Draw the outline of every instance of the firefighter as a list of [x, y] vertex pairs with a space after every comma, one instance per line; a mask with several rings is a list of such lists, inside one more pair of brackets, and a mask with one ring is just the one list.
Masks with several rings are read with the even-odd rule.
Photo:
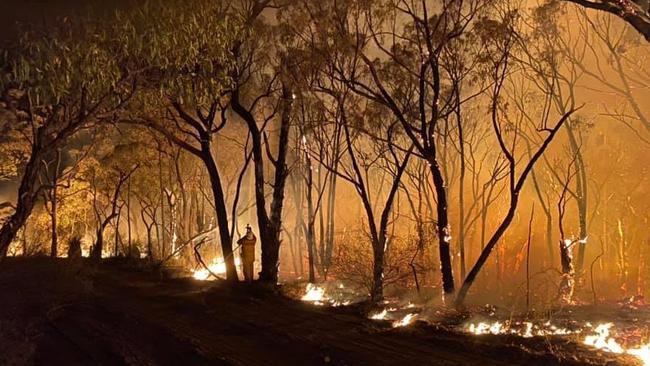
[[239, 239], [237, 243], [241, 246], [241, 255], [244, 277], [247, 283], [251, 283], [253, 279], [255, 256], [255, 250], [256, 238], [249, 224], [246, 228], [246, 233], [243, 237]]

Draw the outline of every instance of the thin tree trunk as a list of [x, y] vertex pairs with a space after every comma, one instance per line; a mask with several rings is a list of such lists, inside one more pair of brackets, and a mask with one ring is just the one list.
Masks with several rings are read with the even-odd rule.
[[117, 257], [119, 252], [119, 247], [118, 249], [119, 241], [119, 236], [120, 232], [119, 228], [121, 216], [121, 209], [120, 209], [117, 214], [115, 226], [115, 231], [114, 236], [115, 240], [114, 247], [114, 257]]
[[327, 279], [327, 274], [328, 274], [334, 247], [335, 215], [335, 211], [337, 178], [336, 174], [332, 174], [330, 179], [328, 199], [327, 225], [326, 246], [325, 257], [322, 258], [324, 270], [325, 279]]
[[436, 192], [437, 201], [436, 205], [437, 219], [437, 232], [439, 244], [439, 252], [441, 267], [444, 294], [448, 295], [452, 294], [455, 290], [450, 246], [451, 240], [451, 230], [448, 218], [448, 213], [447, 194], [444, 179], [438, 163], [434, 156], [429, 159], [430, 167]]
[[315, 282], [316, 250], [314, 223], [315, 221], [313, 199], [313, 177], [311, 160], [308, 156], [306, 160], [307, 164], [306, 170], [307, 178], [306, 196], [307, 200], [307, 219], [306, 238], [308, 250], [309, 278], [309, 282], [311, 283]]
[[571, 150], [576, 158], [576, 201], [578, 210], [580, 233], [578, 244], [578, 254], [575, 269], [577, 273], [581, 273], [584, 265], [584, 259], [588, 235], [587, 221], [588, 197], [588, 189], [586, 169], [582, 154], [581, 149], [571, 125], [567, 123], [566, 127], [568, 134]]
[[132, 252], [132, 239], [131, 216], [131, 177], [129, 177], [127, 188], [127, 231], [128, 251], [128, 255], [131, 256]]
[[57, 221], [57, 216], [58, 206], [57, 202], [58, 196], [57, 179], [53, 179], [53, 186], [51, 190], [51, 210], [50, 214], [51, 218], [51, 257], [56, 258], [58, 255], [58, 244]]
[[304, 225], [303, 208], [303, 193], [301, 183], [303, 179], [296, 179], [294, 174], [294, 179], [292, 179], [294, 196], [294, 200], [296, 207], [296, 219], [294, 229], [294, 239], [296, 256], [293, 260], [297, 262], [297, 272], [302, 276], [304, 273], [302, 251], [303, 225]]
[[160, 244], [161, 258], [166, 258], [166, 252], [165, 245], [166, 247], [165, 238], [166, 229], [165, 220], [165, 212], [164, 197], [165, 195], [163, 183], [162, 161], [162, 146], [159, 146], [159, 162], [158, 166], [159, 170], [159, 177], [160, 203], [161, 224], [160, 225]]
[[519, 198], [515, 196], [511, 198], [510, 207], [505, 217], [482, 251], [477, 261], [468, 274], [458, 294], [456, 301], [457, 306], [462, 305], [469, 289], [474, 282], [481, 269], [487, 261], [492, 251], [513, 220]]

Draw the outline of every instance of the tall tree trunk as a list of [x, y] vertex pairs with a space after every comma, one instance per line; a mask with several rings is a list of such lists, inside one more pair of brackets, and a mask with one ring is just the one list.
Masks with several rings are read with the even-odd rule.
[[266, 249], [262, 251], [262, 270], [260, 274], [260, 280], [266, 282], [276, 284], [278, 279], [279, 259], [279, 251], [281, 243], [280, 237], [282, 228], [282, 215], [286, 182], [288, 175], [288, 168], [286, 163], [288, 150], [291, 122], [291, 115], [293, 96], [291, 90], [285, 85], [283, 85], [282, 108], [280, 132], [278, 144], [278, 152], [276, 161], [274, 162], [275, 168], [275, 172], [271, 210], [270, 226], [267, 232], [269, 242]]
[[[552, 216], [549, 205], [548, 206], [545, 200], [544, 200], [535, 169], [531, 170], [531, 176], [536, 194], [544, 212], [546, 220], [546, 231], [545, 238], [552, 267], [555, 262], [554, 257], [555, 259], [554, 247], [552, 237]], [[527, 147], [530, 154], [530, 150], [531, 152], [530, 146]]]
[[145, 223], [146, 228], [147, 238], [147, 256], [150, 262], [153, 262], [153, 254], [152, 235], [152, 226], [146, 225]]
[[373, 238], [373, 280], [371, 292], [371, 302], [377, 303], [383, 299], [384, 273], [385, 247], [386, 238], [385, 237], [381, 238]]
[[561, 238], [559, 245], [562, 274], [559, 290], [559, 296], [562, 304], [566, 305], [571, 304], [575, 285], [575, 275], [573, 262], [572, 249], [574, 242], [565, 238]]
[[330, 179], [328, 197], [328, 207], [326, 224], [327, 228], [325, 243], [326, 249], [324, 258], [322, 258], [325, 278], [326, 280], [328, 274], [334, 247], [334, 241], [335, 223], [334, 219], [335, 215], [335, 211], [337, 178], [337, 174], [332, 174]]
[[302, 179], [296, 179], [295, 174], [292, 180], [293, 186], [294, 200], [296, 207], [295, 223], [294, 230], [295, 256], [294, 260], [297, 271], [301, 276], [304, 274], [304, 270], [302, 252], [303, 227], [304, 223], [303, 208], [303, 192], [301, 184]]
[[28, 252], [27, 233], [27, 224], [26, 222], [23, 226], [22, 231], [22, 254], [25, 258], [26, 257]]
[[119, 227], [120, 225], [121, 213], [121, 209], [120, 209], [117, 214], [115, 226], [114, 241], [114, 257], [117, 257], [119, 253], [120, 233]]
[[510, 207], [504, 219], [490, 239], [481, 253], [476, 263], [472, 268], [465, 279], [456, 299], [456, 305], [458, 306], [462, 305], [469, 290], [469, 289], [474, 282], [481, 269], [487, 261], [491, 252], [494, 248], [513, 220], [518, 201], [518, 196], [516, 195], [511, 198]]
[[444, 294], [448, 295], [452, 294], [455, 290], [450, 248], [451, 236], [451, 230], [448, 217], [448, 213], [447, 194], [444, 179], [439, 165], [434, 156], [429, 159], [430, 167], [436, 192], [437, 201], [436, 205], [437, 217], [437, 232], [439, 244], [439, 252], [441, 267]]
[[282, 227], [281, 222], [286, 180], [288, 173], [286, 162], [287, 158], [293, 96], [287, 85], [283, 85], [280, 118], [280, 131], [277, 157], [272, 162], [275, 168], [272, 199], [269, 217], [266, 207], [263, 146], [262, 133], [253, 114], [242, 105], [239, 96], [239, 90], [233, 91], [232, 106], [234, 111], [244, 119], [248, 126], [251, 136], [254, 167], [256, 210], [260, 234], [262, 253], [262, 268], [259, 278], [261, 282], [276, 284], [278, 279], [280, 238]]
[[166, 247], [165, 235], [166, 231], [165, 216], [165, 204], [164, 206], [165, 198], [164, 200], [165, 195], [163, 183], [162, 160], [163, 157], [162, 152], [162, 145], [158, 146], [159, 151], [159, 155], [158, 159], [159, 177], [160, 203], [161, 222], [160, 227], [160, 235], [161, 233], [160, 242], [160, 246], [159, 250], [161, 251], [161, 258], [166, 258], [166, 252], [165, 245]]
[[127, 200], [126, 204], [127, 210], [127, 233], [128, 253], [129, 258], [132, 254], [133, 249], [132, 246], [132, 238], [131, 215], [131, 177], [129, 177], [127, 187]]
[[51, 190], [51, 210], [50, 214], [51, 218], [51, 251], [50, 255], [54, 258], [58, 256], [58, 245], [57, 222], [57, 215], [58, 207], [57, 200], [58, 196], [57, 179], [53, 179], [53, 186]]
[[99, 262], [100, 261], [102, 257], [103, 247], [103, 232], [104, 228], [105, 227], [101, 226], [96, 230], [96, 239], [95, 244], [92, 249], [91, 255], [91, 259], [95, 262]]
[[37, 139], [29, 160], [26, 165], [24, 173], [19, 187], [15, 212], [11, 216], [3, 225], [0, 229], [0, 260], [6, 256], [8, 251], [9, 246], [15, 238], [17, 233], [25, 223], [32, 211], [34, 207], [39, 188], [37, 184], [39, 176], [39, 171], [37, 167], [40, 164], [42, 157], [47, 155], [47, 151], [42, 151], [38, 144], [39, 139]]
[[459, 231], [458, 237], [460, 260], [460, 272], [461, 278], [464, 278], [466, 274], [465, 233], [465, 214], [464, 197], [465, 175], [465, 164], [464, 149], [465, 148], [461, 147], [461, 169], [459, 183]]
[[90, 254], [90, 258], [95, 262], [99, 262], [101, 260], [103, 251], [104, 243], [104, 231], [112, 219], [117, 215], [113, 214], [105, 219], [104, 221], [99, 223], [99, 225], [96, 230], [96, 240], [94, 245]]
[[575, 155], [576, 168], [576, 189], [575, 196], [578, 210], [580, 233], [578, 244], [578, 254], [575, 266], [575, 271], [581, 274], [584, 264], [584, 259], [588, 235], [587, 221], [588, 197], [588, 185], [586, 169], [580, 145], [574, 132], [572, 124], [568, 122], [565, 126], [568, 133], [569, 140], [569, 144], [571, 148], [571, 152]]
[[215, 207], [217, 221], [221, 243], [221, 247], [226, 267], [226, 277], [228, 281], [235, 282], [239, 281], [233, 256], [232, 239], [229, 232], [227, 211], [225, 201], [220, 175], [215, 161], [210, 148], [209, 137], [202, 142], [202, 158], [206, 166], [210, 180]]
[[[325, 209], [322, 208], [322, 204], [323, 203], [319, 202], [320, 207], [318, 212], [319, 226], [319, 256], [320, 262], [318, 267], [319, 269], [319, 274], [324, 277], [325, 270], [325, 266], [324, 259], [326, 250], [325, 249], [325, 220], [324, 213]], [[318, 188], [324, 190], [323, 183], [321, 175], [321, 171], [319, 168], [318, 175]]]
[[311, 283], [315, 282], [315, 269], [317, 260], [316, 259], [316, 246], [314, 225], [315, 221], [313, 199], [313, 179], [311, 159], [307, 155], [306, 160], [307, 164], [306, 168], [307, 180], [306, 194], [307, 202], [307, 217], [306, 238], [308, 250], [309, 278], [309, 282]]

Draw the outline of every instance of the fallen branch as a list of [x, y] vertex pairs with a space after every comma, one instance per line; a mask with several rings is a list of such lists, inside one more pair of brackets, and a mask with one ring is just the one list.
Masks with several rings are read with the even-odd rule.
[[209, 275], [214, 277], [220, 280], [225, 280], [225, 278], [220, 277], [210, 270], [209, 266], [205, 264], [199, 251], [199, 250], [201, 246], [205, 241], [205, 239], [202, 239], [201, 241], [194, 246], [195, 259], [201, 264], [206, 271], [208, 271]]

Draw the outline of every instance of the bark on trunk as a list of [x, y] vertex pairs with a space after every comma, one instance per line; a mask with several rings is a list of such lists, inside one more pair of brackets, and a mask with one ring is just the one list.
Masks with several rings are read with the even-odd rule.
[[253, 114], [241, 104], [239, 97], [239, 89], [233, 92], [232, 106], [235, 112], [244, 119], [248, 126], [251, 136], [254, 167], [256, 209], [260, 234], [262, 253], [261, 252], [262, 268], [258, 278], [262, 282], [276, 284], [278, 279], [280, 236], [282, 228], [281, 222], [284, 197], [284, 192], [288, 170], [286, 165], [290, 128], [290, 117], [293, 98], [292, 93], [287, 86], [283, 84], [282, 100], [278, 102], [283, 104], [280, 113], [280, 131], [277, 157], [272, 162], [275, 168], [272, 199], [270, 210], [271, 214], [269, 218], [266, 206], [264, 170], [264, 163], [262, 133]]
[[[325, 279], [327, 279], [327, 274], [328, 274], [334, 247], [334, 242], [335, 220], [334, 222], [336, 196], [337, 176], [332, 173], [330, 181], [328, 199], [327, 225], [327, 229], [325, 243], [326, 248], [324, 258], [322, 258]], [[335, 170], [337, 166], [335, 163]]]
[[286, 180], [288, 176], [288, 169], [286, 163], [288, 148], [291, 122], [290, 117], [292, 101], [292, 94], [288, 88], [284, 87], [283, 94], [283, 110], [281, 118], [281, 122], [277, 160], [274, 162], [275, 166], [275, 172], [273, 196], [271, 207], [271, 217], [267, 233], [269, 242], [267, 246], [266, 251], [262, 250], [262, 271], [260, 274], [260, 280], [266, 282], [276, 284], [278, 279], [279, 259], [279, 251], [281, 243], [280, 236], [282, 228], [282, 215], [285, 191]]
[[39, 172], [37, 166], [42, 159], [41, 158], [45, 152], [40, 150], [37, 145], [32, 148], [32, 153], [30, 159], [27, 164], [25, 170], [18, 192], [18, 197], [15, 211], [0, 229], [0, 259], [6, 257], [9, 246], [16, 236], [17, 233], [24, 224], [31, 213], [35, 204], [35, 200], [38, 190], [37, 184]]
[[51, 218], [51, 254], [50, 252], [51, 257], [58, 257], [58, 246], [57, 223], [57, 211], [58, 207], [57, 202], [57, 182], [55, 178], [52, 189], [51, 198], [51, 210], [50, 214]]
[[307, 179], [307, 185], [306, 190], [308, 218], [307, 219], [306, 236], [308, 251], [309, 277], [309, 282], [313, 283], [315, 280], [316, 255], [316, 251], [315, 230], [314, 226], [315, 222], [313, 199], [313, 178], [311, 160], [308, 156], [307, 159], [307, 165], [306, 169]]
[[97, 262], [101, 260], [103, 248], [103, 228], [98, 228], [96, 232], [96, 240], [92, 250], [91, 257], [92, 261]]
[[383, 299], [383, 292], [384, 280], [383, 276], [384, 270], [384, 264], [385, 254], [384, 250], [385, 246], [385, 238], [383, 239], [379, 239], [373, 240], [373, 280], [371, 294], [371, 302], [377, 303]]
[[561, 239], [559, 244], [562, 273], [562, 277], [559, 289], [559, 295], [560, 299], [563, 304], [571, 304], [575, 285], [572, 247], [574, 243], [566, 239]]
[[449, 224], [448, 213], [447, 194], [443, 176], [439, 164], [435, 158], [430, 158], [429, 162], [437, 198], [437, 203], [436, 207], [437, 215], [437, 231], [439, 246], [439, 253], [441, 266], [443, 290], [446, 295], [453, 294], [455, 289], [451, 256], [450, 244], [451, 240], [451, 229]]
[[232, 239], [229, 232], [227, 211], [225, 203], [225, 199], [218, 169], [211, 152], [209, 141], [206, 139], [202, 145], [202, 157], [207, 169], [211, 184], [214, 201], [223, 257], [226, 267], [226, 277], [228, 281], [237, 282], [238, 280], [233, 254]]

